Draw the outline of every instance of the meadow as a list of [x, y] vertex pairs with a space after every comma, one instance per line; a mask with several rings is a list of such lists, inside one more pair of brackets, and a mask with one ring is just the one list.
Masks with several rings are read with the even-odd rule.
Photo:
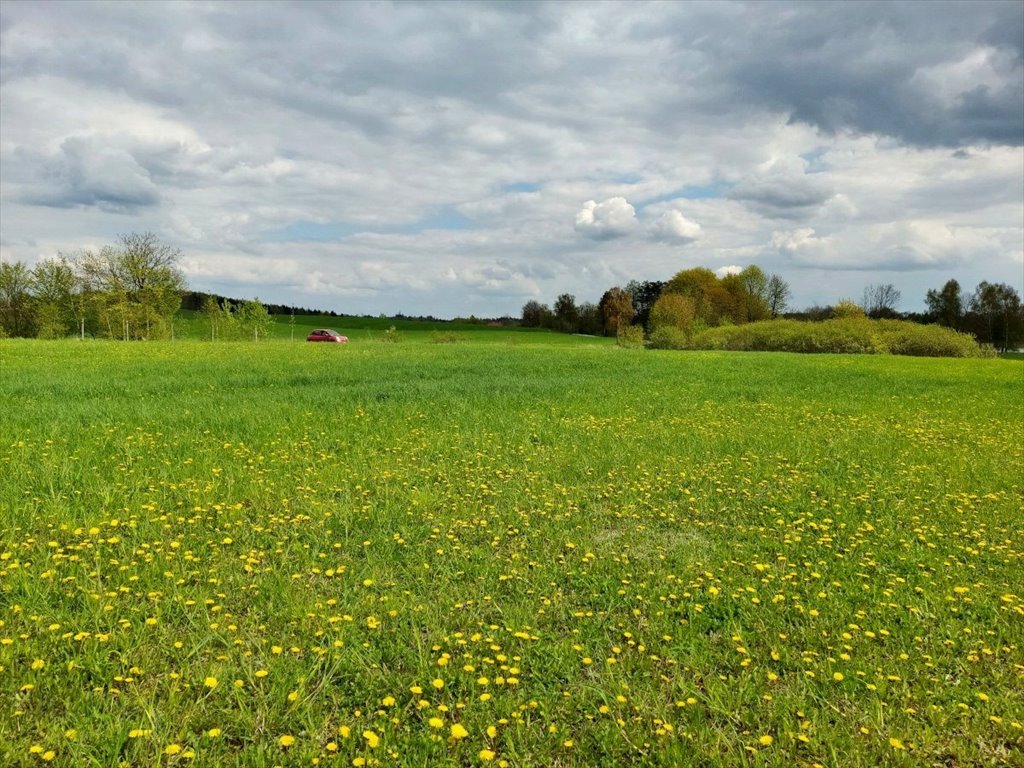
[[0, 341], [0, 764], [14, 766], [596, 766], [1024, 766], [1024, 447], [1024, 361], [625, 350], [600, 339], [468, 329], [455, 344], [412, 330], [395, 345], [355, 334], [349, 346], [294, 343]]

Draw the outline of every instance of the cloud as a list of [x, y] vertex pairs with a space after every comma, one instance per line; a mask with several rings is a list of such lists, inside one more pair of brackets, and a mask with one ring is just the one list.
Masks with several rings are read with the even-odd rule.
[[227, 288], [272, 300], [311, 304], [348, 312], [400, 311], [444, 315], [515, 313], [527, 297], [549, 301], [564, 291], [591, 300], [628, 279], [663, 279], [686, 267], [753, 263], [793, 279], [798, 305], [837, 280], [899, 270], [905, 296], [918, 295], [951, 277], [1022, 284], [1022, 9], [1019, 3], [925, 4], [658, 4], [610, 2], [597, 4], [267, 4], [256, 17], [233, 5], [127, 4], [4, 4], [0, 16], [0, 216], [3, 259], [35, 260], [135, 231], [154, 231], [190, 255], [189, 281], [198, 289]]
[[598, 203], [589, 199], [576, 214], [575, 223], [575, 230], [586, 237], [599, 240], [611, 239], [627, 235], [634, 231], [637, 225], [635, 208], [622, 197], [614, 197]]
[[1018, 3], [980, 2], [945, 6], [940, 14], [930, 4], [880, 3], [831, 6], [827, 14], [812, 6], [789, 6], [783, 13], [777, 4], [745, 7], [746, 20], [729, 36], [708, 35], [699, 47], [724, 65], [707, 76], [714, 85], [731, 91], [735, 98], [781, 112], [794, 121], [813, 125], [826, 135], [848, 132], [892, 137], [915, 146], [1020, 145], [1024, 142], [1024, 72], [1021, 53], [1024, 46], [1024, 6]]
[[942, 222], [926, 220], [913, 220], [904, 222], [876, 225], [855, 233], [845, 231], [821, 238], [810, 228], [774, 232], [771, 239], [772, 246], [795, 266], [835, 270], [904, 272], [954, 268], [968, 260], [972, 254], [987, 253], [991, 259], [1006, 246], [999, 232], [967, 228], [952, 227]]
[[701, 225], [687, 218], [680, 212], [676, 210], [669, 210], [660, 215], [649, 227], [650, 234], [657, 240], [685, 244], [696, 241], [701, 235]]
[[720, 279], [731, 275], [737, 275], [743, 271], [743, 267], [736, 265], [730, 265], [726, 266], [723, 266], [714, 271]]
[[94, 207], [113, 212], [129, 212], [137, 208], [157, 205], [160, 198], [158, 190], [148, 173], [126, 149], [116, 146], [111, 146], [85, 138], [72, 137], [65, 140], [53, 156], [41, 160], [42, 179], [23, 192], [23, 200], [31, 204], [55, 208]]
[[753, 174], [742, 180], [729, 191], [728, 196], [732, 199], [741, 201], [757, 213], [769, 218], [800, 219], [810, 217], [834, 196], [830, 185], [820, 174], [810, 175], [805, 172], [806, 163], [797, 157], [787, 160], [774, 160]]

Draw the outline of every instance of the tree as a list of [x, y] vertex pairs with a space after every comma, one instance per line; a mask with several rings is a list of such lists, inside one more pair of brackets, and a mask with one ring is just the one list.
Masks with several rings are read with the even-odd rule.
[[530, 300], [523, 305], [522, 312], [522, 326], [527, 327], [540, 327], [543, 315], [544, 305], [535, 300]]
[[222, 313], [215, 297], [208, 294], [203, 300], [202, 307], [202, 311], [210, 325], [211, 341], [215, 341], [217, 337], [217, 332]]
[[612, 336], [617, 336], [619, 328], [629, 326], [635, 315], [633, 300], [633, 294], [619, 287], [613, 287], [604, 293], [599, 302], [599, 308], [605, 333]]
[[578, 309], [578, 332], [582, 334], [593, 335], [601, 335], [604, 331], [604, 324], [601, 312], [598, 305], [591, 302], [583, 302]]
[[862, 308], [869, 317], [876, 318], [894, 318], [898, 316], [896, 311], [901, 299], [901, 292], [891, 284], [870, 284], [864, 290]]
[[667, 293], [658, 298], [651, 311], [650, 319], [652, 334], [664, 328], [673, 328], [682, 332], [687, 338], [692, 334], [696, 315], [693, 303], [688, 297], [675, 293]]
[[777, 274], [772, 274], [768, 282], [766, 299], [771, 319], [774, 319], [786, 311], [791, 294], [791, 289], [787, 282]]
[[555, 318], [560, 330], [571, 333], [577, 332], [579, 317], [579, 312], [573, 295], [567, 293], [563, 293], [557, 297], [554, 308], [554, 312]]
[[1002, 283], [994, 284], [983, 281], [977, 287], [970, 301], [970, 305], [975, 333], [980, 341], [992, 344], [1004, 352], [1016, 347], [1024, 335], [1024, 317], [1020, 296], [1013, 287]]
[[256, 299], [244, 301], [238, 311], [237, 316], [244, 335], [248, 336], [251, 332], [254, 341], [258, 341], [261, 336], [266, 336], [269, 327], [273, 321], [266, 308], [256, 297]]
[[753, 322], [766, 319], [771, 315], [768, 298], [769, 279], [761, 269], [755, 265], [750, 265], [741, 271], [738, 276], [746, 294], [738, 304], [742, 312], [742, 322]]
[[117, 246], [106, 246], [97, 253], [86, 251], [77, 256], [76, 264], [84, 289], [93, 299], [97, 315], [113, 337], [114, 319], [120, 325], [117, 335], [123, 339], [162, 336], [171, 330], [171, 320], [180, 307], [185, 285], [184, 277], [176, 265], [182, 254], [178, 249], [162, 243], [152, 233], [119, 235]]
[[704, 268], [694, 268], [678, 272], [664, 287], [663, 293], [675, 293], [688, 297], [693, 304], [696, 320], [707, 325], [719, 325], [724, 319], [732, 320], [736, 314], [736, 300], [734, 294], [727, 289], [711, 270]]
[[6, 336], [28, 336], [33, 334], [34, 328], [33, 318], [32, 273], [21, 261], [12, 263], [0, 263], [0, 328]]
[[926, 296], [926, 302], [929, 313], [934, 321], [941, 325], [955, 329], [960, 329], [962, 322], [964, 307], [960, 284], [954, 279], [947, 281], [941, 290], [928, 289]]
[[665, 285], [664, 281], [646, 281], [640, 282], [633, 280], [625, 285], [625, 290], [632, 295], [635, 322], [645, 328], [649, 325], [650, 312], [658, 298], [662, 293]]
[[832, 308], [832, 317], [840, 319], [865, 318], [865, 310], [851, 299], [842, 299]]
[[60, 257], [40, 261], [32, 271], [32, 289], [35, 299], [34, 305], [37, 336], [41, 338], [61, 338], [67, 335], [71, 325], [75, 320], [75, 297], [79, 283], [72, 267], [64, 257]]

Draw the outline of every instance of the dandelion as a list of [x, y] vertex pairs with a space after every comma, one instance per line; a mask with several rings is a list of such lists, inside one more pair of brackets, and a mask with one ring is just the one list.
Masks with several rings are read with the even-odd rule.
[[455, 740], [460, 740], [469, 736], [468, 731], [460, 724], [453, 724], [450, 730], [451, 737]]
[[212, 728], [207, 731], [207, 735], [212, 738], [215, 738], [221, 735], [222, 731], [220, 728]]
[[433, 728], [442, 728], [444, 725], [444, 720], [438, 717], [431, 717], [428, 721], [428, 725]]
[[173, 743], [166, 746], [163, 752], [167, 756], [173, 756], [181, 753], [183, 748], [177, 743]]
[[31, 670], [36, 671], [43, 669], [45, 666], [45, 662], [41, 659], [36, 658], [31, 664]]
[[905, 746], [901, 740], [897, 738], [890, 738], [889, 743], [892, 748], [896, 750], [904, 750]]
[[770, 735], [763, 735], [759, 737], [758, 742], [761, 746], [767, 747], [772, 745], [774, 741], [773, 737]]
[[219, 683], [217, 677], [209, 676], [204, 679], [204, 686], [210, 689], [215, 689]]
[[371, 749], [375, 749], [379, 746], [380, 738], [373, 730], [365, 730], [362, 734]]
[[495, 752], [489, 749], [483, 748], [485, 749], [481, 749], [478, 755], [481, 761], [486, 762], [492, 761], [495, 758], [496, 754]]
[[290, 735], [282, 735], [278, 740], [280, 746], [284, 748], [288, 748], [295, 744], [295, 740], [294, 736]]

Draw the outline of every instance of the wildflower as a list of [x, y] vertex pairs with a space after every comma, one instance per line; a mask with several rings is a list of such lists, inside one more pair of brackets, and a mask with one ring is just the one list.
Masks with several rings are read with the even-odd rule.
[[891, 747], [897, 750], [904, 750], [905, 746], [901, 740], [896, 738], [890, 738], [889, 743]]
[[164, 754], [168, 756], [172, 756], [178, 754], [182, 751], [182, 747], [179, 744], [173, 743], [166, 746], [164, 750]]
[[212, 728], [208, 730], [207, 735], [212, 738], [215, 738], [221, 735], [222, 731], [220, 728]]
[[290, 735], [282, 735], [278, 740], [281, 747], [286, 748], [291, 747], [295, 742], [294, 736]]
[[444, 725], [444, 720], [438, 717], [431, 717], [428, 721], [429, 726], [433, 728], [442, 728]]
[[366, 739], [368, 744], [371, 749], [375, 749], [379, 746], [380, 738], [374, 731], [370, 730], [365, 730], [362, 735]]
[[771, 735], [764, 735], [758, 738], [758, 743], [763, 746], [768, 746], [772, 745], [774, 740]]
[[35, 659], [31, 664], [31, 669], [35, 671], [42, 670], [45, 666], [45, 662], [41, 659]]
[[204, 686], [208, 688], [213, 689], [218, 686], [218, 678], [211, 676], [209, 676], [204, 679]]
[[485, 748], [481, 750], [478, 754], [481, 761], [488, 762], [493, 760], [496, 754], [494, 751]]
[[453, 739], [458, 740], [468, 737], [469, 733], [461, 724], [455, 724], [451, 726], [450, 732]]

